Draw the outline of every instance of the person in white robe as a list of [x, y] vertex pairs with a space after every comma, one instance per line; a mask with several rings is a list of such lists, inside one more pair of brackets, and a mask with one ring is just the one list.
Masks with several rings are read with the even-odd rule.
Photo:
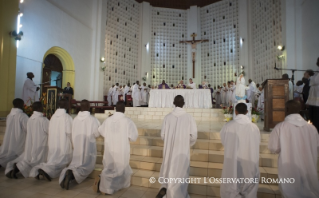
[[[185, 104], [183, 96], [177, 95], [174, 99], [174, 103], [175, 107], [173, 111], [164, 117], [161, 132], [161, 137], [164, 141], [163, 156], [163, 161], [161, 166], [160, 173], [159, 177], [164, 178], [189, 178], [190, 160], [190, 147], [196, 143], [197, 137], [197, 128], [196, 123], [193, 117], [186, 112], [183, 108], [184, 104]], [[166, 198], [189, 198], [188, 191], [188, 183], [171, 182], [173, 183], [163, 183], [157, 197], [161, 198], [166, 195]]]
[[235, 84], [232, 80], [231, 82], [232, 85], [231, 90], [232, 94], [231, 99], [232, 105], [236, 104], [237, 103], [236, 96], [236, 81]]
[[294, 178], [294, 183], [280, 183], [279, 186], [282, 196], [282, 197], [295, 198], [319, 198], [319, 187], [317, 163], [318, 158], [319, 140], [318, 132], [312, 124], [308, 124], [299, 113], [301, 109], [300, 102], [293, 100], [286, 102], [286, 117], [284, 121], [277, 124], [270, 134], [268, 145], [269, 150], [273, 153], [279, 153], [278, 162], [278, 179]]
[[192, 89], [197, 89], [195, 81], [194, 83], [191, 77], [189, 80], [189, 84], [187, 86]]
[[29, 118], [28, 117], [23, 111], [24, 102], [21, 98], [17, 98], [13, 100], [13, 107], [10, 112], [6, 119], [6, 127], [2, 145], [1, 144], [0, 151], [0, 167], [6, 167], [8, 162], [9, 162], [17, 158], [22, 154], [24, 150], [27, 130], [27, 123]]
[[221, 88], [221, 104], [224, 106], [226, 106], [226, 94], [227, 92], [226, 83], [223, 83], [223, 86]]
[[260, 113], [260, 117], [263, 121], [264, 117], [264, 93], [263, 86], [260, 86], [259, 89], [261, 93], [260, 94], [259, 99], [258, 97], [257, 109]]
[[218, 87], [215, 93], [216, 103], [216, 108], [220, 108], [221, 103], [222, 105], [221, 100], [221, 88], [218, 84]]
[[287, 74], [283, 74], [282, 77], [282, 79], [288, 80], [289, 88], [289, 100], [292, 100], [293, 98], [293, 94], [294, 90], [293, 86], [294, 87], [290, 79], [289, 80], [289, 75]]
[[63, 169], [60, 175], [59, 180], [60, 186], [68, 191], [70, 181], [74, 179], [77, 183], [81, 183], [95, 168], [97, 151], [96, 146], [96, 141], [94, 133], [96, 133], [100, 124], [97, 118], [91, 115], [90, 114], [90, 103], [86, 100], [81, 100], [81, 110], [75, 118], [74, 118], [72, 126], [72, 139], [74, 151], [72, 160], [69, 166]]
[[117, 82], [113, 88], [112, 95], [112, 100], [113, 106], [117, 104], [118, 100], [119, 90], [119, 85]]
[[39, 87], [39, 86], [34, 83], [32, 79], [34, 78], [34, 74], [32, 72], [28, 72], [27, 74], [27, 78], [24, 83], [22, 94], [22, 98], [27, 106], [31, 105], [32, 103], [39, 100], [38, 92], [40, 88]]
[[296, 86], [294, 88], [294, 99], [300, 99], [302, 98], [302, 94], [303, 88], [304, 86], [302, 81], [298, 81], [296, 84]]
[[29, 119], [27, 123], [27, 131], [25, 147], [24, 151], [18, 158], [14, 160], [9, 162], [6, 167], [5, 174], [17, 179], [18, 178], [16, 174], [20, 172], [24, 176], [22, 177], [28, 178], [31, 170], [34, 166], [46, 161], [48, 152], [48, 133], [49, 121], [43, 114], [43, 106], [41, 102], [35, 102], [32, 104], [33, 114]]
[[141, 104], [140, 104], [142, 99], [141, 98], [141, 92], [139, 86], [139, 81], [137, 81], [135, 85], [132, 88], [132, 93], [133, 103], [133, 107], [141, 106]]
[[246, 90], [245, 79], [243, 74], [239, 74], [241, 75], [237, 78], [236, 85], [236, 91], [235, 96], [237, 100], [237, 102], [244, 102], [245, 104], [247, 96], [246, 95]]
[[127, 96], [130, 91], [130, 83], [129, 83], [126, 85], [125, 86], [123, 91], [124, 95], [123, 98], [125, 102], [126, 100], [126, 94]]
[[226, 100], [226, 104], [227, 106], [231, 106], [232, 102], [232, 89], [231, 84], [229, 81], [227, 87]]
[[95, 134], [95, 137], [102, 136], [104, 137], [104, 146], [103, 165], [103, 169], [100, 175], [96, 180], [100, 179], [100, 181], [94, 183], [94, 189], [97, 193], [99, 191], [108, 194], [112, 194], [117, 191], [123, 188], [128, 188], [130, 185], [132, 170], [129, 164], [130, 158], [130, 141], [136, 141], [138, 134], [137, 128], [133, 121], [124, 114], [125, 110], [125, 106], [124, 102], [118, 102], [116, 106], [116, 112], [111, 116], [106, 119]]
[[112, 88], [111, 86], [108, 92], [107, 99], [109, 107], [110, 106], [112, 106], [112, 101], [113, 89], [115, 85], [112, 85]]
[[142, 99], [140, 103], [140, 104], [145, 106], [146, 104], [147, 106], [148, 99], [147, 101], [148, 90], [148, 86], [147, 88], [146, 83], [142, 83], [144, 84], [141, 86], [141, 99]]
[[248, 101], [252, 104], [252, 107], [255, 107], [255, 94], [257, 89], [256, 86], [255, 82], [250, 79], [248, 80], [249, 84], [247, 92], [247, 97]]
[[224, 147], [224, 158], [222, 174], [222, 178], [246, 178], [253, 179], [257, 182], [237, 183], [222, 183], [220, 187], [220, 192], [221, 198], [237, 198], [241, 197], [250, 198], [257, 198], [258, 183], [260, 174], [259, 171], [259, 149], [261, 138], [259, 128], [244, 114], [247, 114], [247, 105], [244, 103], [238, 103], [235, 108], [236, 117], [231, 121], [225, 124], [221, 130], [220, 135], [222, 143]]
[[56, 110], [51, 119], [49, 124], [48, 143], [48, 155], [46, 163], [42, 163], [32, 168], [30, 173], [30, 177], [34, 177], [40, 180], [40, 175], [41, 175], [50, 182], [52, 178], [57, 178], [60, 174], [63, 169], [71, 162], [72, 158], [72, 144], [71, 140], [72, 124], [72, 118], [69, 114], [65, 113], [68, 108], [68, 101], [65, 99], [61, 99], [59, 102], [59, 109]]

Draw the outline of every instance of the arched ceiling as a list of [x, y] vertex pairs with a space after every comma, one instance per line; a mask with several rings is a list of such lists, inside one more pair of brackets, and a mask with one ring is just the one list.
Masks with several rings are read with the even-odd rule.
[[169, 8], [180, 9], [189, 9], [191, 5], [192, 6], [196, 5], [199, 7], [203, 7], [207, 5], [221, 1], [222, 0], [135, 0], [140, 3], [144, 1], [147, 2], [149, 2], [152, 6], [157, 7]]

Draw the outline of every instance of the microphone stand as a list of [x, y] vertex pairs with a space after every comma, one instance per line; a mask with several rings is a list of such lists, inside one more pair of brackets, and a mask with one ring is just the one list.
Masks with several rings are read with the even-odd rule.
[[[277, 68], [275, 65], [274, 69], [277, 70], [291, 71], [292, 73], [291, 82], [292, 80], [293, 86], [294, 84], [294, 72], [297, 71], [304, 71], [304, 72], [309, 70], [305, 70], [293, 69], [289, 69]], [[312, 71], [315, 72], [319, 72], [319, 71]]]

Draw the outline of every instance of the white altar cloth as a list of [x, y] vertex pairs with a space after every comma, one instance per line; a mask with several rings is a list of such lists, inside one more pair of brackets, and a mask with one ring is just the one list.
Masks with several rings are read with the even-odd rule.
[[212, 108], [212, 98], [211, 93], [209, 89], [156, 89], [151, 89], [150, 94], [149, 107], [156, 108], [170, 108], [174, 107], [173, 103], [175, 96], [180, 95], [184, 96], [185, 103], [184, 108], [205, 108], [207, 109]]

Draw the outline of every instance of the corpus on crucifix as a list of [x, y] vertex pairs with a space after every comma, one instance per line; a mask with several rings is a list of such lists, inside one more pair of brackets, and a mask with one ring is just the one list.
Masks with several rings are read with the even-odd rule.
[[196, 48], [197, 44], [204, 42], [208, 42], [209, 41], [208, 39], [200, 40], [195, 40], [195, 37], [198, 35], [194, 33], [192, 35], [191, 33], [191, 38], [192, 36], [193, 40], [184, 41], [180, 41], [180, 43], [182, 43], [191, 44], [192, 50], [192, 54], [193, 70], [193, 78], [195, 78], [195, 62]]

